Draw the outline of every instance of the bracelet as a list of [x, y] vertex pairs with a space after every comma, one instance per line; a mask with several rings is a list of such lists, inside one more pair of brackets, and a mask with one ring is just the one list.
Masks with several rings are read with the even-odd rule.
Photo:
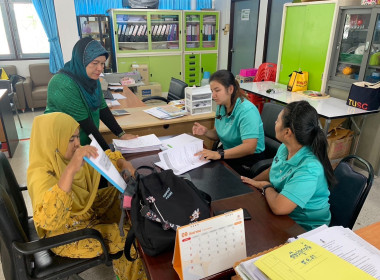
[[120, 138], [127, 133], [124, 131], [123, 131], [116, 136], [119, 138]]
[[262, 195], [265, 196], [265, 192], [267, 188], [271, 188], [275, 189], [273, 185], [271, 184], [267, 184], [269, 185], [265, 185], [261, 190], [262, 190]]

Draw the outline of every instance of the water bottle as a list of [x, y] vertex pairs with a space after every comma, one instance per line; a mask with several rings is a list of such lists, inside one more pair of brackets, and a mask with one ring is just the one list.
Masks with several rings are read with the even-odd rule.
[[206, 71], [203, 73], [203, 77], [201, 81], [201, 86], [205, 86], [209, 84], [210, 72]]

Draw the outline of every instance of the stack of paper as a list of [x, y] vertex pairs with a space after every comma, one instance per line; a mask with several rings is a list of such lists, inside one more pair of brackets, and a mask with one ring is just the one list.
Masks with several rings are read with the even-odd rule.
[[[237, 265], [235, 269], [238, 275], [243, 279], [258, 279], [262, 280], [273, 279], [299, 279], [296, 277], [301, 276], [305, 279], [380, 279], [380, 251], [376, 248], [361, 238], [349, 229], [341, 227], [332, 227], [322, 226], [318, 228], [301, 235], [296, 239], [289, 239], [291, 243], [262, 256], [244, 261]], [[275, 276], [280, 274], [282, 278]]]
[[201, 159], [197, 156], [193, 155], [203, 150], [203, 140], [184, 134], [173, 138], [166, 141], [163, 145], [170, 149], [167, 149], [164, 151], [159, 153], [160, 162], [154, 163], [158, 166], [165, 170], [172, 169], [174, 174], [179, 175], [203, 165], [209, 162], [209, 160]]
[[113, 139], [113, 143], [115, 147], [115, 149], [120, 151], [122, 153], [131, 153], [144, 152], [149, 151], [160, 150], [161, 144], [162, 144], [160, 140], [158, 139], [156, 135], [152, 134], [144, 136], [143, 136], [135, 138], [136, 139], [127, 140]]
[[171, 119], [181, 117], [186, 115], [188, 113], [185, 111], [180, 109], [173, 105], [166, 105], [166, 106], [150, 108], [150, 109], [145, 110], [143, 111], [157, 118], [162, 119]]

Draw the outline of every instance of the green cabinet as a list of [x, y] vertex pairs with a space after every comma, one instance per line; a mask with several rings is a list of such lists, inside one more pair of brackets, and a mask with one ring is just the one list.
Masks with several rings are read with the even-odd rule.
[[330, 36], [336, 7], [336, 3], [328, 3], [327, 2], [308, 4], [298, 5], [285, 4], [285, 16], [283, 29], [282, 46], [279, 59], [280, 63], [279, 68], [278, 82], [282, 84], [287, 84], [289, 80], [289, 75], [294, 71], [302, 71], [309, 72], [309, 78], [308, 89], [313, 90], [321, 90], [323, 74], [325, 70], [327, 53], [330, 43]]
[[182, 24], [182, 11], [170, 11], [164, 10], [156, 11], [136, 11], [126, 10], [111, 10], [114, 32], [114, 41], [116, 53], [123, 53], [156, 52], [163, 52], [182, 51], [182, 38], [181, 34]]
[[[149, 82], [156, 82], [161, 83], [162, 91], [166, 92], [169, 88], [171, 77], [182, 79], [181, 66], [182, 55], [162, 55], [160, 56], [147, 56], [125, 57], [121, 57], [117, 58], [118, 72], [127, 72], [131, 71], [132, 64], [145, 64], [149, 65]], [[170, 67], [165, 67], [165, 65], [170, 65]]]
[[218, 46], [219, 24], [219, 12], [201, 11], [193, 12], [195, 11], [184, 11], [184, 31], [185, 51], [206, 50], [217, 50]]
[[184, 71], [185, 75], [184, 80], [189, 86], [194, 86], [192, 85], [200, 86], [200, 83], [203, 77], [203, 73], [207, 71], [211, 74], [217, 70], [217, 61], [218, 57], [217, 53], [186, 53], [184, 56]]

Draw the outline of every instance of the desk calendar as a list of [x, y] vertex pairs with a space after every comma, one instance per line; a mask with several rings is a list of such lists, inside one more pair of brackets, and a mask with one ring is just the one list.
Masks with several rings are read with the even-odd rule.
[[175, 247], [173, 261], [173, 265], [181, 280], [194, 280], [209, 276], [232, 267], [235, 262], [246, 257], [246, 248], [243, 210], [241, 209], [230, 212], [178, 228], [177, 230]]

